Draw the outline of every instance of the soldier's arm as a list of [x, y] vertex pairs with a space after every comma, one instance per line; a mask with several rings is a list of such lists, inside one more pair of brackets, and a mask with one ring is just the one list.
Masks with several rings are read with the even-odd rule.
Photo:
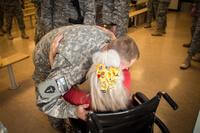
[[[55, 58], [54, 64], [52, 67], [52, 72], [51, 72], [46, 80], [37, 85], [36, 89], [37, 99], [37, 104], [41, 110], [43, 112], [53, 117], [59, 118], [63, 118], [65, 119], [70, 117], [71, 118], [77, 118], [77, 106], [72, 105], [64, 100], [62, 97], [72, 86], [81, 82], [82, 78], [83, 77], [79, 77], [78, 72], [77, 74], [76, 70], [70, 69], [71, 68], [70, 63], [66, 63], [68, 62], [60, 55], [57, 55]], [[64, 64], [59, 64], [59, 63], [63, 63]]]

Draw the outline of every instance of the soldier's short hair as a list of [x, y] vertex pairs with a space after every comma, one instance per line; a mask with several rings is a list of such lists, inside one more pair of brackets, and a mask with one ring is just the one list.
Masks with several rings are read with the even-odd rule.
[[126, 35], [121, 37], [120, 37], [115, 40], [114, 40], [110, 43], [108, 47], [109, 49], [113, 49], [117, 51], [120, 56], [120, 58], [124, 59], [129, 62], [134, 59], [139, 59], [140, 55], [138, 47], [135, 41], [130, 37]]

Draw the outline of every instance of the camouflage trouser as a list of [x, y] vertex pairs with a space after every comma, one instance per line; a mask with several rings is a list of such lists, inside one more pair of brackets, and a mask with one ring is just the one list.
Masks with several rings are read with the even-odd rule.
[[37, 6], [39, 7], [36, 7], [37, 11], [36, 9], [36, 23], [35, 32], [35, 36], [34, 39], [36, 45], [39, 41], [45, 34], [44, 30], [42, 30], [42, 26], [40, 26], [41, 11], [41, 7]]
[[157, 30], [165, 30], [165, 29], [167, 25], [167, 17], [168, 7], [170, 3], [168, 2], [160, 2], [159, 0], [158, 6], [156, 18], [157, 24]]
[[13, 18], [15, 17], [17, 18], [18, 26], [19, 24], [19, 28], [22, 32], [25, 28], [25, 26], [23, 18], [23, 12], [21, 6], [21, 5], [17, 6], [10, 6], [6, 7], [5, 18], [6, 16], [6, 27], [7, 33], [11, 33], [12, 25]]
[[69, 120], [62, 119], [56, 118], [49, 116], [48, 115], [48, 119], [52, 127], [58, 130], [59, 131], [63, 131], [61, 132], [65, 131], [67, 133], [74, 133], [74, 130], [70, 124]]
[[152, 20], [152, 19], [156, 19], [156, 15], [158, 6], [158, 1], [156, 0], [149, 0], [147, 6], [148, 10], [147, 11], [147, 23], [150, 24], [151, 24]]
[[2, 9], [2, 7], [0, 7], [0, 29], [3, 27], [4, 23], [4, 13]]
[[60, 0], [56, 1], [52, 0], [44, 0], [46, 1], [41, 1], [40, 5], [38, 5], [37, 10], [36, 24], [35, 35], [35, 43], [37, 44], [39, 41], [45, 34], [54, 29], [63, 26], [71, 25], [69, 22], [69, 18], [77, 19], [77, 13], [70, 0]]
[[193, 16], [193, 22], [191, 30], [192, 28], [192, 36], [191, 45], [189, 49], [188, 50], [188, 54], [192, 56], [193, 56], [198, 52], [200, 51], [200, 5], [199, 3], [198, 8], [199, 6], [198, 13], [194, 18]]
[[102, 13], [103, 23], [106, 24], [115, 24], [117, 26], [116, 29], [116, 36], [118, 37], [122, 36], [128, 32], [129, 13], [129, 9], [128, 0], [103, 0], [103, 6]]
[[102, 16], [102, 15], [103, 1], [101, 0], [96, 0], [96, 24], [99, 25], [103, 23]]

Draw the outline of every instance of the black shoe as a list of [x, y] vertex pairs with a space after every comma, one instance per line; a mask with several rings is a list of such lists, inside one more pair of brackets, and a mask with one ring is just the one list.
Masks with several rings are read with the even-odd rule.
[[162, 32], [157, 30], [157, 31], [154, 32], [150, 35], [155, 36], [162, 36], [164, 34]]
[[188, 48], [190, 47], [191, 43], [187, 43], [183, 44], [183, 47]]
[[0, 36], [3, 36], [4, 34], [4, 32], [0, 30]]
[[151, 28], [151, 24], [147, 24], [143, 27], [146, 28]]
[[10, 40], [13, 40], [13, 36], [11, 34], [7, 34], [7, 38]]

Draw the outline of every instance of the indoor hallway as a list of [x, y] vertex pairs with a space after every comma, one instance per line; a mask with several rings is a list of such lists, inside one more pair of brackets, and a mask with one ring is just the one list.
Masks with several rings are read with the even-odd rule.
[[[155, 23], [151, 29], [144, 29], [142, 25], [137, 28], [133, 27], [129, 29], [129, 35], [135, 39], [140, 49], [141, 57], [137, 63], [131, 68], [132, 82], [132, 91], [134, 92], [139, 91], [144, 93], [150, 98], [154, 96], [159, 91], [167, 91], [178, 104], [180, 108], [176, 111], [173, 111], [163, 99], [158, 109], [157, 114], [164, 122], [173, 133], [192, 133], [198, 113], [200, 109], [200, 63], [192, 62], [192, 67], [187, 70], [180, 70], [179, 67], [183, 61], [187, 54], [187, 49], [182, 47], [182, 44], [190, 41], [190, 34], [191, 18], [189, 14], [185, 13], [169, 12], [168, 17], [168, 21], [167, 34], [162, 37], [155, 37], [151, 36]], [[9, 133], [54, 133], [56, 132], [49, 124], [46, 116], [38, 110], [35, 104], [35, 88], [31, 77], [34, 70], [31, 57], [14, 65], [14, 69], [17, 82], [22, 86], [16, 90], [9, 90], [9, 80], [7, 70], [6, 68], [0, 69], [0, 120], [8, 129]], [[31, 29], [29, 22], [26, 22], [27, 32], [30, 36], [30, 40], [22, 40], [16, 25], [13, 34], [15, 38], [11, 41], [7, 40], [5, 36], [0, 38], [0, 56], [4, 58], [16, 52], [16, 51], [25, 53], [31, 56], [34, 48], [34, 29]], [[159, 131], [155, 131], [159, 133]]]

